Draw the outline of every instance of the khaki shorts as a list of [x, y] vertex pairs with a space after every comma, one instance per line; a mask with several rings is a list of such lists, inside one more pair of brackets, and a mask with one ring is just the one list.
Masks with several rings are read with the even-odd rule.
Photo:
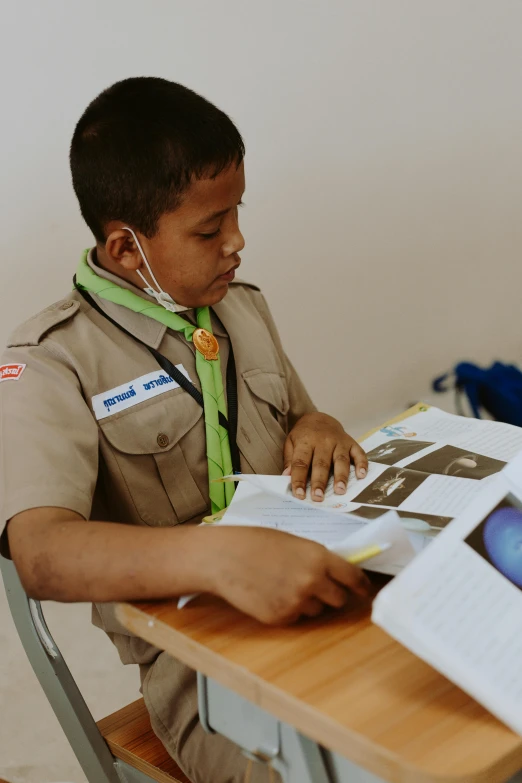
[[262, 763], [250, 762], [242, 753], [238, 746], [221, 735], [206, 733], [199, 722], [197, 699], [197, 684], [195, 672], [163, 651], [152, 665], [141, 667], [143, 696], [150, 715], [152, 728], [169, 753], [193, 783], [281, 783], [280, 775]]

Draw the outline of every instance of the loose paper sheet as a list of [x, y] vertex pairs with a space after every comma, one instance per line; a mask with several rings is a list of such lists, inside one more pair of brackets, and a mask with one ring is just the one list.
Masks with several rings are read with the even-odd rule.
[[[348, 515], [338, 516], [295, 504], [290, 500], [266, 494], [247, 482], [240, 482], [231, 505], [220, 522], [215, 524], [271, 528], [315, 541], [344, 557], [377, 543], [388, 543], [393, 546], [363, 565], [369, 570], [392, 575], [396, 574], [415, 556], [416, 548], [410, 540], [397, 514], [390, 512], [373, 521]], [[183, 608], [195, 595], [179, 598], [178, 608]]]
[[266, 494], [246, 483], [240, 483], [232, 504], [219, 524], [247, 526], [267, 527], [315, 541], [344, 556], [351, 554], [364, 547], [378, 543], [392, 543], [392, 548], [369, 561], [366, 567], [370, 570], [391, 574], [395, 574], [411, 560], [415, 551], [399, 518], [394, 512], [389, 512], [372, 522], [356, 516], [329, 514], [309, 507], [303, 508], [290, 500], [280, 499]]

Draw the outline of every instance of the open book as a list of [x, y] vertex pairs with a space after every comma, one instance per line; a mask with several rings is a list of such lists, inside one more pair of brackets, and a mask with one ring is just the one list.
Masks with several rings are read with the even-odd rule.
[[[314, 540], [345, 556], [371, 543], [392, 543], [388, 550], [365, 564], [365, 569], [396, 575], [451, 522], [522, 448], [522, 429], [500, 423], [457, 417], [420, 403], [398, 418], [367, 436], [362, 442], [370, 460], [368, 473], [364, 480], [357, 480], [352, 469], [346, 495], [334, 495], [331, 481], [322, 503], [312, 502], [309, 493], [306, 500], [298, 500], [291, 495], [290, 479], [286, 476], [252, 475], [232, 476], [228, 480], [240, 481], [231, 506], [213, 519], [220, 524], [270, 527]], [[179, 605], [184, 607], [188, 598], [182, 598]]]
[[518, 734], [522, 734], [522, 454], [493, 478], [479, 482], [480, 491], [461, 514], [377, 596], [373, 606], [372, 620], [392, 636], [467, 692]]
[[366, 478], [357, 480], [352, 467], [346, 495], [334, 495], [333, 480], [329, 482], [323, 503], [311, 501], [309, 489], [305, 500], [292, 498], [290, 478], [285, 476], [245, 475], [228, 479], [246, 481], [263, 493], [329, 514], [352, 515], [369, 520], [377, 519], [391, 509], [396, 511], [406, 529], [422, 533], [426, 543], [472, 503], [485, 484], [491, 481], [522, 448], [522, 428], [496, 422], [464, 418], [421, 404], [369, 435], [361, 442], [369, 458], [369, 469]]

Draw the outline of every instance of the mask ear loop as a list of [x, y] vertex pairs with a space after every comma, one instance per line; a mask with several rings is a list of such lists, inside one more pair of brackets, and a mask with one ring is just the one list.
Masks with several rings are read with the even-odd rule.
[[129, 227], [123, 227], [123, 230], [126, 230], [130, 232], [137, 246], [141, 256], [152, 279], [157, 289], [152, 288], [140, 270], [136, 270], [138, 274], [146, 286], [145, 292], [154, 297], [159, 304], [172, 312], [176, 312], [183, 308], [177, 305], [169, 294], [163, 291], [156, 279], [140, 243], [134, 231]]
[[[142, 248], [142, 247], [134, 231], [129, 227], [125, 227], [122, 229], [130, 232], [137, 246], [141, 256], [154, 283], [157, 289], [156, 293], [163, 293], [163, 292], [156, 279]], [[136, 270], [138, 274], [149, 289], [150, 288], [149, 284], [144, 276], [140, 270]]]

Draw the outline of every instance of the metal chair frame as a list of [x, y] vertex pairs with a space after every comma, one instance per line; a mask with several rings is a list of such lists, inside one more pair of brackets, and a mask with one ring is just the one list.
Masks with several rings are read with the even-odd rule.
[[63, 730], [89, 783], [157, 783], [151, 777], [116, 757], [112, 754], [83, 698], [65, 661], [47, 626], [40, 602], [28, 597], [21, 583], [13, 562], [0, 554], [0, 567], [10, 609], [19, 636], [30, 663]]

